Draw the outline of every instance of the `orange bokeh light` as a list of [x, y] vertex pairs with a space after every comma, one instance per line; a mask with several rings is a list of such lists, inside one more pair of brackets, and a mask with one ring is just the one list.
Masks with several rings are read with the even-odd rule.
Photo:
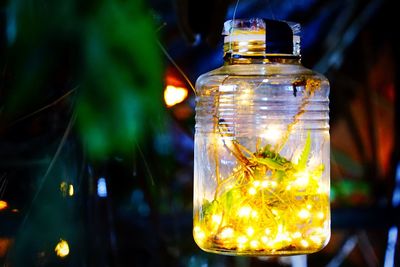
[[164, 100], [167, 106], [167, 107], [171, 107], [182, 102], [187, 98], [188, 94], [188, 89], [184, 87], [179, 87], [171, 85], [167, 85], [164, 91]]
[[8, 207], [8, 203], [6, 201], [0, 200], [0, 211], [3, 210], [7, 209]]

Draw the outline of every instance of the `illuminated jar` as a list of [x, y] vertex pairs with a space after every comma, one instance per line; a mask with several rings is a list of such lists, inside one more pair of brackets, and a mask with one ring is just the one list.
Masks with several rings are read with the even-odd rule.
[[263, 19], [237, 20], [224, 23], [224, 65], [199, 77], [196, 84], [197, 97], [196, 104], [196, 123], [194, 165], [194, 218], [193, 235], [198, 246], [205, 251], [230, 255], [283, 255], [312, 253], [322, 249], [328, 242], [330, 235], [330, 206], [329, 202], [330, 182], [329, 93], [329, 83], [325, 77], [302, 66], [300, 62], [300, 24]]

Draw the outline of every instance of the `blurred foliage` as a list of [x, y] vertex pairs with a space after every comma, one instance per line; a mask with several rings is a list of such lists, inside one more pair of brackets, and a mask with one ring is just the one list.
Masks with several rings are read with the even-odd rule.
[[349, 179], [345, 180], [338, 181], [333, 182], [331, 188], [331, 200], [333, 205], [337, 207], [339, 202], [341, 206], [352, 206], [372, 204], [369, 202], [372, 202], [370, 197], [371, 193], [371, 189], [369, 184], [364, 181], [354, 181]]
[[79, 132], [92, 158], [102, 158], [111, 154], [132, 151], [135, 142], [139, 142], [154, 117], [161, 115], [161, 63], [159, 51], [156, 42], [156, 31], [151, 17], [142, 1], [75, 1], [9, 1], [6, 9], [6, 51], [2, 63], [8, 76], [5, 83], [3, 120], [11, 121], [77, 88], [73, 103]]

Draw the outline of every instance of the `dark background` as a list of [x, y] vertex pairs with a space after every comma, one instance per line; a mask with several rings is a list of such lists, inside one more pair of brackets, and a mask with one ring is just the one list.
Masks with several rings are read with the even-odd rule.
[[[149, 2], [139, 1], [24, 1], [8, 0], [0, 3], [0, 202], [0, 265], [12, 266], [298, 266], [342, 266], [399, 266], [397, 231], [399, 224], [400, 177], [399, 158], [399, 51], [397, 11], [393, 0], [349, 0], [345, 1], [299, 0], [239, 1], [235, 18], [262, 17], [295, 21], [302, 24], [302, 64], [326, 75], [331, 83], [331, 123], [332, 239], [325, 249], [306, 258], [253, 258], [212, 255], [201, 251], [192, 240], [192, 207], [194, 96], [189, 84], [168, 57], [176, 63], [193, 84], [200, 74], [222, 65], [222, 27], [224, 20], [232, 18], [237, 3], [233, 1], [154, 0]], [[163, 103], [163, 90], [168, 85], [185, 87], [190, 95], [181, 103], [169, 108]], [[55, 248], [60, 239], [68, 241], [70, 252], [65, 258], [56, 257]]]

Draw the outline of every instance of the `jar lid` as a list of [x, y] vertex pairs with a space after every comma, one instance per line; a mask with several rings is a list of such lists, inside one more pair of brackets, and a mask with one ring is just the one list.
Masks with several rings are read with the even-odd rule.
[[263, 42], [265, 45], [265, 54], [279, 54], [300, 56], [300, 24], [296, 23], [277, 20], [254, 18], [250, 19], [241, 19], [229, 20], [224, 23], [224, 29], [222, 34], [225, 35], [224, 42], [226, 44], [237, 42], [240, 43]]

